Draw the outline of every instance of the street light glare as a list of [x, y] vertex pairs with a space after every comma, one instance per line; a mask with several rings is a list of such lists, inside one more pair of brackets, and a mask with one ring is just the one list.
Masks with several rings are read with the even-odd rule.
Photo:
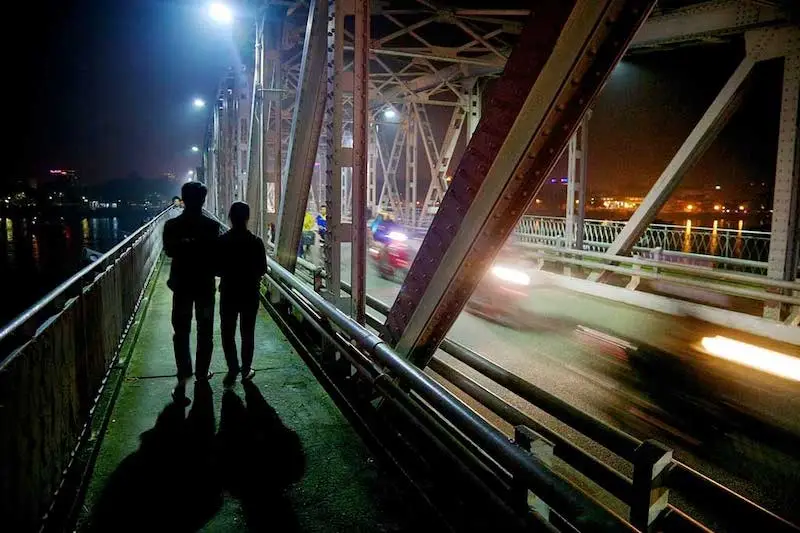
[[227, 6], [223, 4], [219, 3], [212, 3], [209, 7], [209, 15], [211, 19], [217, 22], [225, 24], [230, 24], [233, 20], [233, 13], [231, 9]]
[[205, 105], [205, 101], [200, 98], [195, 98], [193, 101], [193, 106], [197, 108], [203, 108]]
[[194, 171], [193, 170], [189, 170], [188, 173], [189, 176], [193, 176], [194, 175]]
[[191, 149], [192, 152], [199, 152], [199, 148], [196, 146], [192, 146]]
[[383, 113], [384, 118], [389, 119], [394, 119], [396, 117], [396, 113], [392, 107], [386, 109]]

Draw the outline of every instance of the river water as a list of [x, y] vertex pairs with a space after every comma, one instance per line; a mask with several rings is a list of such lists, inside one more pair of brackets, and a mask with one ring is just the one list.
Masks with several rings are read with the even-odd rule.
[[44, 220], [31, 217], [0, 217], [0, 326], [4, 325], [85, 265], [84, 248], [105, 252], [141, 226], [150, 217], [141, 211], [131, 212], [122, 211], [116, 216], [76, 216]]

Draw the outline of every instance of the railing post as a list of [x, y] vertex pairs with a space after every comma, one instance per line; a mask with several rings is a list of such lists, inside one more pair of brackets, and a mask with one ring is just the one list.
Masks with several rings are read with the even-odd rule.
[[633, 487], [630, 505], [630, 522], [640, 531], [649, 532], [663, 511], [667, 508], [669, 491], [665, 483], [666, 477], [670, 470], [673, 453], [671, 449], [654, 440], [646, 440], [636, 449], [633, 467]]
[[[627, 284], [625, 289], [632, 290], [636, 290], [641, 281], [640, 276], [636, 275], [631, 275], [631, 278]], [[641, 266], [637, 264], [633, 264], [631, 268], [635, 271], [641, 270]]]
[[[526, 426], [519, 425], [514, 427], [514, 444], [535, 456], [543, 463], [549, 467], [552, 466], [554, 451], [554, 444], [543, 437], [538, 433]], [[523, 508], [527, 507], [540, 516], [546, 521], [549, 521], [549, 506], [537, 496], [529, 491], [526, 485], [518, 485], [516, 488], [515, 501]]]

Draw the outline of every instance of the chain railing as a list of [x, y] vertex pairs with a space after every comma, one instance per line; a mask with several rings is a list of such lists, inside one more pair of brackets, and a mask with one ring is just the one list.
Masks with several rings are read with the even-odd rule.
[[105, 385], [109, 371], [114, 365], [162, 249], [162, 226], [172, 213], [171, 208], [162, 212], [112, 249], [53, 290], [0, 331], [0, 512], [9, 531], [33, 531], [47, 512], [66, 472], [70, 469], [77, 445], [85, 439], [96, 400]]

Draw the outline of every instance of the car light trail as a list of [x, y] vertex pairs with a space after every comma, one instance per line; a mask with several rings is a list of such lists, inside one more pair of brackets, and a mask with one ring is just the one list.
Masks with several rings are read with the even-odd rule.
[[800, 382], [800, 359], [784, 354], [731, 339], [721, 336], [704, 337], [701, 343], [706, 352], [713, 356], [733, 362], [780, 377]]
[[525, 273], [518, 270], [502, 266], [495, 266], [491, 268], [492, 274], [500, 280], [520, 285], [526, 286], [530, 284], [530, 277]]

